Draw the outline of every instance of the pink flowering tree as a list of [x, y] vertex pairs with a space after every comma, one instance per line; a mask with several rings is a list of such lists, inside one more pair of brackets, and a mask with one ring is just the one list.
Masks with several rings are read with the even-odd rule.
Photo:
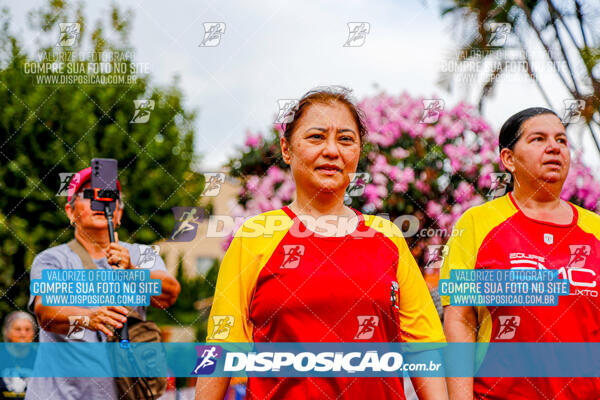
[[[471, 207], [503, 194], [502, 178], [507, 176], [500, 167], [497, 148], [498, 136], [472, 106], [462, 103], [450, 108], [432, 107], [424, 111], [424, 99], [412, 97], [405, 93], [398, 96], [382, 94], [364, 99], [359, 105], [366, 115], [368, 134], [357, 172], [369, 174], [349, 186], [354, 195], [346, 197], [346, 204], [370, 214], [385, 214], [398, 223], [405, 232], [410, 232], [407, 239], [414, 255], [421, 266], [426, 265], [426, 246], [444, 244], [451, 233], [452, 226], [464, 211]], [[241, 179], [242, 188], [233, 210], [235, 216], [250, 216], [281, 207], [293, 200], [294, 184], [286, 164], [281, 159], [279, 146], [280, 126], [276, 126], [268, 136], [248, 133], [245, 145], [240, 154], [229, 162], [231, 174]], [[580, 161], [580, 157], [574, 157], [562, 197], [591, 210], [597, 210], [600, 193], [600, 186], [589, 169]]]

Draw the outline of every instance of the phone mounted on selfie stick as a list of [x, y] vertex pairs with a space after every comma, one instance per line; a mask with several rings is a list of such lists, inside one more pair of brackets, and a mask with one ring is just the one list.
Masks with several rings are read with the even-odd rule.
[[[83, 189], [83, 197], [91, 200], [91, 207], [92, 211], [103, 211], [107, 220], [109, 239], [111, 243], [115, 243], [115, 234], [114, 229], [113, 214], [116, 208], [116, 200], [120, 199], [120, 193], [117, 180], [118, 166], [117, 160], [111, 159], [94, 158], [92, 160], [91, 189]], [[129, 348], [129, 338], [127, 322], [124, 322], [122, 328], [116, 329], [115, 332], [119, 338], [121, 348]]]

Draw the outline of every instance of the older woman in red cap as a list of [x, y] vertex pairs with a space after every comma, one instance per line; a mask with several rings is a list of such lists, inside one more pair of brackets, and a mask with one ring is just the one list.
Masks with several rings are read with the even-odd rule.
[[[71, 225], [75, 228], [74, 241], [47, 249], [36, 256], [31, 267], [31, 279], [40, 279], [43, 269], [81, 269], [90, 258], [95, 265], [91, 266], [100, 269], [136, 269], [142, 262], [143, 247], [138, 244], [119, 242], [117, 232], [115, 232], [116, 242], [110, 244], [106, 218], [103, 212], [92, 211], [90, 199], [84, 197], [84, 190], [90, 188], [91, 167], [79, 171], [71, 181], [67, 203], [65, 209]], [[106, 342], [108, 336], [112, 336], [114, 330], [122, 327], [129, 312], [124, 306], [95, 307], [65, 306], [47, 306], [42, 304], [40, 296], [31, 295], [28, 306], [37, 316], [40, 327], [40, 342]], [[32, 378], [27, 393], [27, 398], [36, 399], [118, 399], [118, 394], [114, 379], [110, 378]], [[174, 303], [180, 291], [180, 285], [167, 271], [161, 257], [156, 254], [154, 263], [150, 268], [150, 279], [160, 279], [162, 284], [162, 294], [151, 297], [151, 305], [155, 307], [166, 308]], [[119, 197], [114, 214], [115, 230], [119, 227], [123, 212], [123, 204]], [[133, 307], [133, 310], [145, 319], [145, 307]], [[118, 190], [120, 195], [121, 188], [118, 182]]]

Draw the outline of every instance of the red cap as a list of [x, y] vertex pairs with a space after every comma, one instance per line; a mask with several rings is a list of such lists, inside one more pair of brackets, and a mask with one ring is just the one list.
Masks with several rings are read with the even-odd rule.
[[[91, 180], [91, 174], [92, 168], [88, 167], [74, 174], [69, 185], [68, 192], [68, 202], [70, 202], [73, 195], [77, 193], [82, 186], [87, 182]], [[121, 186], [119, 181], [117, 179], [117, 187], [120, 193], [121, 191]]]

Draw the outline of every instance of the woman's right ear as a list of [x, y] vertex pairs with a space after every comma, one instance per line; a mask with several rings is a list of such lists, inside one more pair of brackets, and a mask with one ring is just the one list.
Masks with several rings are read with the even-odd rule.
[[503, 148], [500, 153], [500, 158], [502, 163], [506, 170], [510, 171], [508, 172], [514, 173], [515, 169], [515, 165], [513, 157], [513, 151], [507, 148]]
[[291, 156], [290, 152], [290, 148], [289, 144], [287, 140], [283, 135], [280, 139], [280, 144], [282, 156], [284, 162], [289, 165]]

